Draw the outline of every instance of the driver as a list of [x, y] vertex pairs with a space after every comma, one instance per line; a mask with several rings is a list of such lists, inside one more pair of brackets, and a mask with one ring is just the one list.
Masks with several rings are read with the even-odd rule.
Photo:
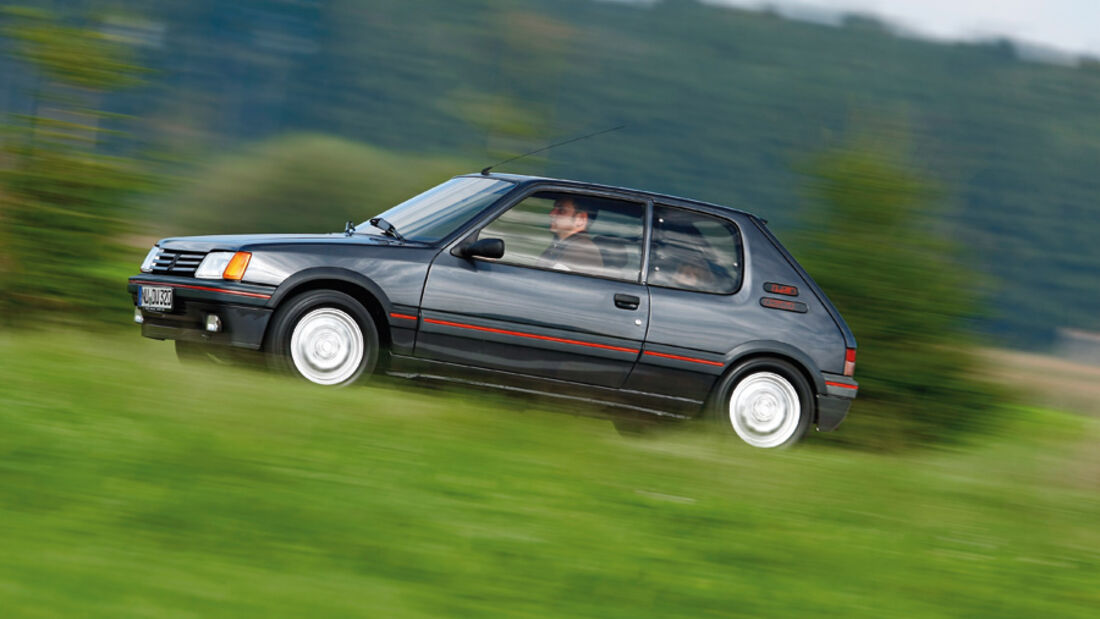
[[567, 271], [578, 270], [589, 271], [602, 269], [603, 263], [600, 251], [587, 232], [589, 225], [596, 217], [596, 212], [591, 207], [571, 196], [564, 196], [556, 199], [550, 213], [550, 229], [555, 239], [539, 258], [539, 266]]

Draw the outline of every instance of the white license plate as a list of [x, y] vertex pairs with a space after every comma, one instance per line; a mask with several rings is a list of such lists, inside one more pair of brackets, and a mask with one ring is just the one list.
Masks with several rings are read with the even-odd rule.
[[168, 310], [172, 309], [173, 301], [173, 289], [169, 287], [140, 286], [139, 289], [138, 302], [140, 307], [145, 308], [159, 310]]

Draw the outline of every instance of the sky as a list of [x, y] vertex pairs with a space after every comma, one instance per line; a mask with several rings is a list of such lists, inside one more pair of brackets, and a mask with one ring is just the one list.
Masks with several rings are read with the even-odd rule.
[[840, 12], [855, 12], [877, 16], [892, 24], [928, 37], [952, 40], [970, 40], [1006, 37], [1019, 42], [1052, 48], [1065, 52], [1100, 57], [1100, 0], [702, 0], [712, 4], [724, 4], [754, 8], [770, 5], [782, 8], [785, 15], [796, 9], [809, 14], [822, 9]]

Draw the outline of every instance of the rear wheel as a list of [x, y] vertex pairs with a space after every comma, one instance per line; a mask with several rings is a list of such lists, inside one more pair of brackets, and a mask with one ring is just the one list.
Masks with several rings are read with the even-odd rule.
[[713, 406], [716, 420], [751, 446], [762, 448], [786, 447], [800, 441], [811, 424], [813, 412], [813, 398], [810, 386], [800, 371], [788, 362], [776, 359], [763, 358], [750, 360], [738, 366], [727, 375], [719, 386]]
[[348, 385], [372, 373], [377, 363], [379, 352], [379, 337], [373, 318], [358, 301], [345, 293], [329, 290], [319, 290], [304, 293], [289, 300], [278, 308], [273, 317], [265, 347], [272, 365], [277, 369], [288, 371], [308, 381], [322, 385]]

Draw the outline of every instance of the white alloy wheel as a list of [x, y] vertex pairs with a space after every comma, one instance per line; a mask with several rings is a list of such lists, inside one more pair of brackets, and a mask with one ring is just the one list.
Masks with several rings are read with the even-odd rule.
[[290, 354], [295, 368], [306, 380], [323, 385], [333, 385], [343, 383], [356, 374], [364, 358], [364, 336], [358, 324], [348, 313], [333, 307], [322, 307], [306, 313], [294, 326], [290, 346]]
[[728, 402], [728, 415], [734, 431], [743, 440], [754, 447], [769, 448], [784, 445], [798, 432], [803, 412], [797, 391], [789, 380], [777, 373], [764, 371], [748, 375], [737, 384]]

